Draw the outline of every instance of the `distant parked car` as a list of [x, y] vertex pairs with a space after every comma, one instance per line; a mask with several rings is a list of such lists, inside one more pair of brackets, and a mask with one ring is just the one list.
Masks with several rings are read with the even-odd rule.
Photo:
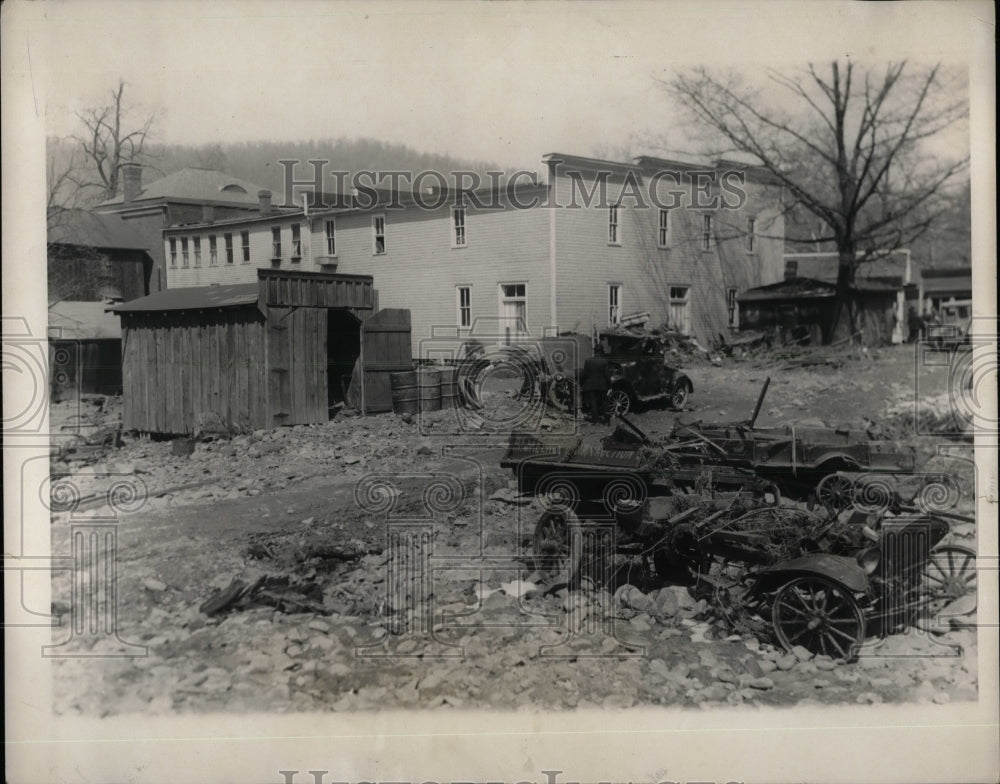
[[689, 377], [679, 369], [666, 364], [663, 343], [655, 333], [604, 332], [600, 334], [600, 342], [605, 346], [609, 362], [610, 386], [607, 396], [609, 414], [622, 415], [634, 409], [638, 403], [667, 402], [676, 410], [683, 409], [693, 391], [693, 385]]

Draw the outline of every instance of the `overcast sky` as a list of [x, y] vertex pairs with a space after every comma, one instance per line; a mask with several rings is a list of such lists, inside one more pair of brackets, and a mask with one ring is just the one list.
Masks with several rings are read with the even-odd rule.
[[533, 168], [548, 151], [611, 156], [620, 150], [674, 152], [690, 145], [655, 80], [683, 64], [787, 65], [845, 55], [863, 59], [907, 56], [963, 64], [968, 55], [968, 14], [952, 4], [726, 3], [646, 3], [592, 4], [424, 2], [317, 3], [42, 2], [43, 11], [28, 28], [32, 84], [45, 112], [47, 134], [68, 135], [75, 130], [74, 110], [101, 102], [120, 76], [129, 83], [129, 96], [144, 109], [158, 111], [157, 140], [172, 143], [366, 136], [411, 145], [416, 149]]

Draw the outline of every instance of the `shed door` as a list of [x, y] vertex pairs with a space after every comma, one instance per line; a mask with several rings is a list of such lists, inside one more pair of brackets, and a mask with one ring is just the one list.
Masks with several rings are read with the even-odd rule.
[[362, 358], [364, 370], [364, 414], [392, 411], [392, 398], [389, 377], [391, 373], [412, 370], [411, 329], [410, 311], [406, 309], [385, 309], [376, 313], [362, 324], [363, 342]]

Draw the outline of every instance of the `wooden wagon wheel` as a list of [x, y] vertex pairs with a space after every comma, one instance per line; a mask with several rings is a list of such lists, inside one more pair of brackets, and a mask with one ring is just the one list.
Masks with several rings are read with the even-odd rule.
[[577, 409], [578, 390], [575, 381], [567, 377], [561, 377], [553, 380], [549, 383], [547, 395], [549, 403], [558, 410], [564, 413], [571, 413]]
[[578, 544], [574, 547], [574, 539], [571, 535], [572, 528], [580, 524], [579, 519], [573, 511], [564, 507], [556, 507], [543, 512], [536, 525], [533, 540], [533, 553], [535, 568], [548, 582], [565, 583], [572, 587], [578, 587], [580, 579], [582, 554]]
[[854, 483], [850, 477], [837, 473], [833, 473], [826, 476], [820, 481], [815, 490], [817, 499], [822, 505], [831, 510], [838, 513], [852, 505], [854, 498]]
[[963, 596], [977, 593], [977, 576], [976, 553], [970, 548], [957, 545], [946, 545], [938, 547], [931, 551], [923, 567], [920, 581], [924, 594], [928, 614], [935, 614], [945, 607]]
[[830, 579], [817, 575], [794, 578], [779, 589], [772, 605], [772, 622], [777, 638], [785, 649], [790, 651], [799, 644], [814, 654], [822, 654], [841, 659], [853, 659], [865, 639], [866, 625], [860, 606], [848, 590]]

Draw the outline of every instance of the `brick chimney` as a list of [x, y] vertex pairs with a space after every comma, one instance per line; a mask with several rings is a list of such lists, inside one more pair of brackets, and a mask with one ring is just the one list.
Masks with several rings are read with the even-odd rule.
[[123, 186], [123, 200], [125, 204], [130, 203], [140, 196], [142, 189], [142, 168], [141, 164], [130, 162], [121, 165], [121, 175]]
[[798, 262], [795, 260], [785, 260], [784, 280], [790, 280], [798, 277]]
[[263, 189], [258, 192], [259, 206], [260, 215], [265, 216], [270, 215], [272, 211], [272, 194], [270, 190]]

